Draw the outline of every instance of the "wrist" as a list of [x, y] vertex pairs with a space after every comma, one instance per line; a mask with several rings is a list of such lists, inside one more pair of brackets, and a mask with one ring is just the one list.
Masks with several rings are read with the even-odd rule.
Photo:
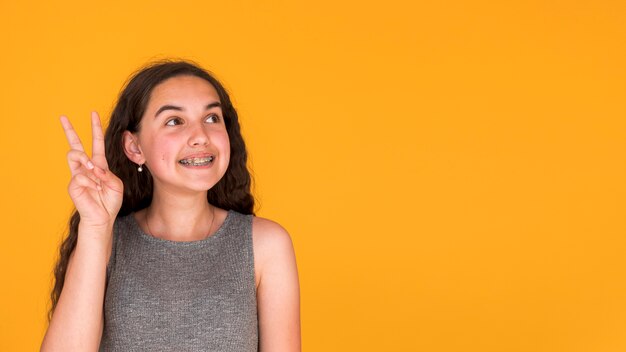
[[78, 240], [95, 240], [99, 241], [105, 240], [106, 243], [111, 239], [114, 225], [114, 222], [97, 223], [93, 223], [81, 220], [78, 226]]

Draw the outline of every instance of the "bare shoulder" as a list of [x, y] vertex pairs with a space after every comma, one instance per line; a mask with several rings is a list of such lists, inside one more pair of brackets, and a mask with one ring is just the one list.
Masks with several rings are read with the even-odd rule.
[[279, 224], [269, 219], [254, 216], [252, 226], [253, 241], [261, 247], [261, 250], [268, 246], [285, 245], [288, 243], [291, 244], [291, 237], [285, 228], [284, 228]]
[[295, 256], [294, 249], [291, 237], [285, 228], [276, 222], [265, 218], [254, 216], [252, 224], [252, 232], [256, 282], [257, 288], [263, 275], [271, 267], [273, 263], [295, 260]]
[[267, 219], [256, 217], [253, 221], [252, 226], [253, 248], [254, 252], [259, 330], [259, 351], [301, 351], [300, 314], [300, 294], [298, 272], [294, 248], [290, 234], [282, 226], [275, 222]]

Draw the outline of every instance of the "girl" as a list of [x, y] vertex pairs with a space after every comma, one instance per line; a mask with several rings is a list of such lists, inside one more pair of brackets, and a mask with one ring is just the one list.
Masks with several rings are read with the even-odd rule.
[[251, 177], [246, 165], [247, 155], [236, 112], [225, 89], [215, 78], [196, 65], [182, 61], [154, 63], [135, 74], [121, 93], [104, 136], [97, 113], [92, 113], [93, 156], [88, 156], [67, 117], [60, 118], [71, 149], [67, 156], [72, 176], [68, 190], [76, 209], [71, 218], [69, 236], [63, 243], [56, 268], [49, 327], [42, 343], [41, 351], [264, 351], [300, 351], [299, 284], [294, 250], [289, 234], [277, 223], [253, 215], [254, 200], [250, 192]]

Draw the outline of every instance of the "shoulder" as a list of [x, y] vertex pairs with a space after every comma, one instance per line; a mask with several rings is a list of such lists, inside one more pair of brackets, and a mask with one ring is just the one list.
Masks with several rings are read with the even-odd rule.
[[255, 217], [252, 225], [255, 268], [257, 304], [259, 327], [259, 350], [300, 351], [300, 300], [299, 281], [294, 248], [291, 237], [287, 231], [282, 226], [275, 222], [267, 219]]
[[284, 246], [291, 243], [291, 237], [285, 228], [276, 222], [269, 219], [254, 216], [252, 220], [252, 231], [253, 241], [261, 247], [260, 249], [264, 249], [265, 247]]
[[265, 218], [254, 216], [252, 222], [252, 233], [256, 281], [257, 287], [264, 276], [275, 275], [279, 273], [275, 272], [282, 266], [287, 263], [293, 263], [295, 266], [295, 252], [291, 236], [285, 228], [276, 222]]
[[137, 213], [129, 213], [131, 214], [118, 215], [115, 220], [113, 228], [113, 238], [114, 244], [118, 238], [127, 236], [132, 233], [139, 229], [138, 221], [135, 217]]

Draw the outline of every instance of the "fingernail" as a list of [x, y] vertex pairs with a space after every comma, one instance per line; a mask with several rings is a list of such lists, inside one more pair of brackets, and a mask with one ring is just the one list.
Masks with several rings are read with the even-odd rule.
[[87, 162], [87, 166], [89, 169], [93, 169], [94, 168], [94, 164], [90, 161]]

